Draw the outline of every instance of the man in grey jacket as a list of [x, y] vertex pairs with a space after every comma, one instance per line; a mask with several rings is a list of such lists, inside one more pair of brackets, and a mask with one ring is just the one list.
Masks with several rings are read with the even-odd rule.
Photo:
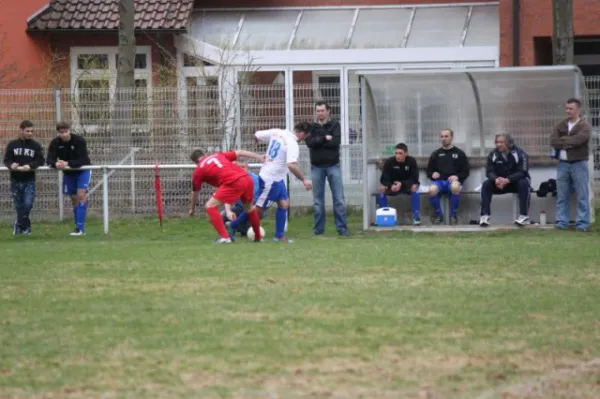
[[587, 232], [590, 225], [589, 176], [588, 162], [589, 156], [589, 142], [591, 134], [591, 128], [587, 121], [581, 119], [580, 114], [581, 103], [578, 99], [572, 98], [567, 101], [565, 108], [568, 118], [558, 123], [551, 136], [551, 145], [554, 157], [559, 160], [557, 171], [556, 229], [569, 229], [569, 207], [571, 188], [575, 190], [577, 200], [576, 231]]

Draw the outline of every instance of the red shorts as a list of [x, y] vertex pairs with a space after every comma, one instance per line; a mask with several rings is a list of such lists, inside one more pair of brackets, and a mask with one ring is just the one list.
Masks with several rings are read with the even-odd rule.
[[220, 186], [213, 195], [213, 197], [223, 203], [234, 204], [240, 199], [243, 203], [252, 203], [254, 198], [254, 184], [252, 179], [248, 174], [230, 183]]

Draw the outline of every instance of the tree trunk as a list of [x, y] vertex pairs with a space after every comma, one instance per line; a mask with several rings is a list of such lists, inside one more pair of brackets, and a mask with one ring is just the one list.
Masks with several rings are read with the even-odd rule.
[[572, 0], [552, 0], [553, 10], [553, 65], [572, 65], [574, 62], [574, 40], [573, 17], [573, 9]]
[[114, 106], [113, 129], [114, 144], [119, 147], [115, 153], [119, 159], [115, 161], [119, 161], [131, 151], [132, 143], [133, 109], [135, 105], [135, 61], [136, 45], [134, 29], [135, 29], [135, 11], [134, 0], [119, 0], [119, 20], [117, 78]]

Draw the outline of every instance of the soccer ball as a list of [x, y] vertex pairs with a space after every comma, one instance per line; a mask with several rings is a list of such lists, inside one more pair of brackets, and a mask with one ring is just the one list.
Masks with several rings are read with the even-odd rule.
[[[254, 241], [255, 237], [255, 233], [252, 227], [249, 227], [249, 228], [247, 232], [247, 236], [248, 240], [253, 241]], [[265, 237], [265, 231], [263, 227], [261, 225], [260, 229], [261, 235], [263, 237]]]

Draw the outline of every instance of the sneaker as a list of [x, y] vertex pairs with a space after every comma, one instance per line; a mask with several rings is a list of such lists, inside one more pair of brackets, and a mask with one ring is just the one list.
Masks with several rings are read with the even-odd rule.
[[349, 232], [346, 230], [342, 231], [339, 231], [338, 234], [343, 237], [347, 237], [349, 236]]
[[488, 215], [481, 215], [479, 223], [480, 227], [488, 227], [490, 224], [490, 216]]
[[432, 220], [432, 222], [434, 225], [438, 225], [443, 223], [444, 219], [443, 220], [443, 216], [434, 216]]
[[225, 225], [228, 233], [231, 240], [231, 241], [235, 241], [235, 233], [236, 233], [234, 229], [232, 228], [231, 223], [232, 222], [226, 222]]
[[280, 243], [293, 243], [294, 241], [290, 239], [285, 236], [278, 238], [277, 237], [273, 237], [273, 242]]
[[417, 226], [421, 225], [421, 222], [420, 218], [416, 217], [418, 218], [413, 218], [413, 225]]
[[33, 233], [32, 232], [31, 228], [26, 228], [28, 229], [25, 229], [22, 233], [28, 236], [29, 236]]
[[458, 225], [458, 220], [456, 216], [451, 216], [449, 220], [449, 224], [452, 225]]
[[530, 220], [529, 216], [525, 215], [519, 215], [519, 217], [515, 220], [515, 224], [519, 226], [525, 226], [529, 224], [530, 224]]
[[232, 243], [232, 240], [230, 238], [226, 238], [220, 237], [219, 238], [215, 240], [215, 244], [227, 244]]
[[78, 228], [75, 228], [73, 232], [69, 234], [72, 236], [81, 236], [85, 235], [85, 232], [82, 230]]

